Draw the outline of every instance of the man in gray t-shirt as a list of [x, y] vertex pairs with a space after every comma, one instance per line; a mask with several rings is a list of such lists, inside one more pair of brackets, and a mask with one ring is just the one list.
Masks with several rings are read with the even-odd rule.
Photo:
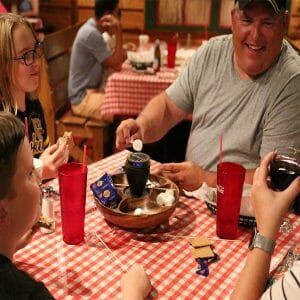
[[165, 92], [154, 98], [135, 120], [130, 119], [122, 122], [117, 130], [116, 147], [121, 149], [129, 145], [131, 140], [138, 137], [145, 143], [153, 142], [159, 139], [172, 127], [185, 118], [188, 113], [193, 113], [192, 125], [186, 153], [187, 162], [163, 164], [160, 169], [164, 175], [174, 181], [186, 190], [196, 190], [204, 181], [212, 186], [216, 184], [216, 169], [219, 158], [219, 137], [223, 136], [223, 159], [243, 164], [246, 168], [246, 182], [251, 183], [254, 170], [264, 155], [280, 145], [289, 145], [300, 146], [300, 57], [283, 38], [288, 19], [287, 11], [276, 11], [271, 1], [251, 1], [243, 8], [236, 5], [232, 11], [232, 35], [214, 37], [204, 46], [200, 47], [178, 79]]

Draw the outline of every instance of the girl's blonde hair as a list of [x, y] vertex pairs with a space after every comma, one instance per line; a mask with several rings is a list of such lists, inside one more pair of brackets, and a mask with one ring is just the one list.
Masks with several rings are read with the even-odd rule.
[[[3, 106], [3, 110], [9, 112], [14, 111], [15, 115], [17, 111], [17, 103], [13, 98], [11, 89], [12, 77], [12, 67], [14, 55], [13, 30], [15, 26], [20, 25], [24, 25], [28, 27], [31, 31], [37, 43], [38, 42], [38, 38], [36, 33], [29, 22], [22, 16], [16, 14], [9, 13], [0, 15], [0, 100]], [[32, 96], [28, 94], [29, 98]]]

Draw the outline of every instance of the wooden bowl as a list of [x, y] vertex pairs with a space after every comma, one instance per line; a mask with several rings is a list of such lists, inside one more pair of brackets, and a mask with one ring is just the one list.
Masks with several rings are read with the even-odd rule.
[[[155, 227], [167, 221], [174, 211], [179, 200], [179, 190], [176, 184], [169, 180], [163, 177], [150, 174], [146, 190], [143, 196], [139, 198], [135, 198], [131, 196], [127, 181], [126, 175], [123, 173], [112, 175], [112, 179], [122, 199], [117, 208], [113, 209], [105, 206], [96, 198], [94, 198], [96, 205], [106, 220], [120, 227], [134, 229], [139, 229]], [[166, 191], [168, 189], [174, 190], [175, 201], [172, 206], [161, 206], [155, 201], [158, 194]], [[141, 208], [144, 213], [140, 215], [135, 215], [134, 212], [136, 208]]]

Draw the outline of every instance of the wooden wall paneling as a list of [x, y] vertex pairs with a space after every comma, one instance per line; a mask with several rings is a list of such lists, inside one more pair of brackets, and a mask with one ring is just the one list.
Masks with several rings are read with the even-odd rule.
[[90, 17], [94, 17], [94, 8], [83, 7], [79, 7], [81, 8], [78, 8], [78, 21], [80, 22], [84, 22], [90, 18]]
[[291, 1], [290, 10], [290, 19], [288, 32], [288, 36], [292, 38], [300, 38], [300, 0], [293, 0]]
[[45, 26], [53, 26], [57, 30], [64, 28], [68, 26], [73, 25], [77, 22], [78, 17], [77, 12], [77, 0], [40, 0], [40, 14], [44, 22]]
[[144, 10], [145, 8], [145, 0], [120, 0], [119, 3], [120, 10], [121, 9], [133, 9]]
[[122, 28], [124, 29], [128, 29], [132, 30], [136, 29], [142, 31], [144, 30], [145, 22], [144, 23], [145, 16], [144, 11], [136, 11], [126, 10], [122, 10], [121, 19]]
[[94, 0], [77, 0], [78, 12], [78, 21], [80, 22], [84, 22], [91, 17], [94, 16]]

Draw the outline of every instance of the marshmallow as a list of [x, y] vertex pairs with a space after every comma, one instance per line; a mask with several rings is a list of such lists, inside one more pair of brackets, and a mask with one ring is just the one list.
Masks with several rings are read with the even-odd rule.
[[134, 212], [134, 215], [140, 215], [144, 214], [144, 213], [143, 209], [140, 208], [136, 208]]
[[135, 140], [134, 140], [132, 145], [134, 150], [138, 152], [139, 152], [141, 151], [143, 147], [143, 143], [142, 140], [138, 139], [137, 139]]
[[166, 191], [157, 195], [156, 200], [157, 204], [161, 205], [162, 206], [172, 206], [175, 201], [174, 193], [173, 190], [166, 190]]

